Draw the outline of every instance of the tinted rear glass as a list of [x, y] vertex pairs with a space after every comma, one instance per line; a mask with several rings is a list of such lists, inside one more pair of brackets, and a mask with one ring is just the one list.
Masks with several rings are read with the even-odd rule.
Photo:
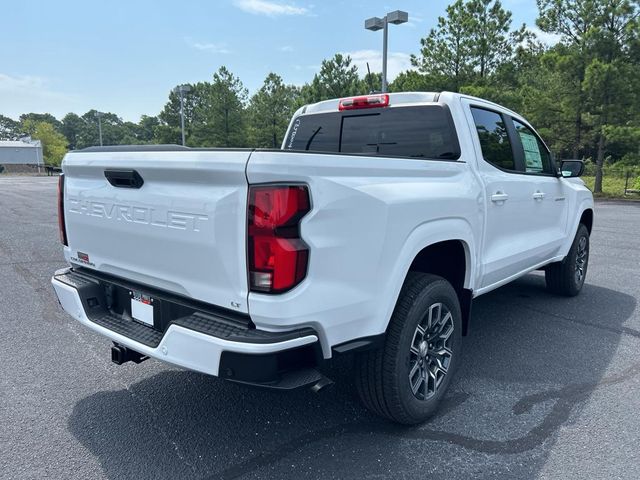
[[318, 114], [302, 115], [294, 122], [285, 144], [285, 149], [293, 150], [352, 153], [370, 155], [442, 159], [458, 159], [460, 152], [457, 137], [449, 111], [441, 105], [415, 107], [401, 107], [352, 112], [337, 112]]

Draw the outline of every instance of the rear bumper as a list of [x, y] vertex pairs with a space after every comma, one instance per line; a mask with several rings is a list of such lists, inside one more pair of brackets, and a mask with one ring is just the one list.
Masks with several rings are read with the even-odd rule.
[[292, 332], [275, 333], [250, 330], [243, 336], [236, 327], [218, 326], [214, 317], [198, 317], [197, 322], [189, 322], [187, 317], [171, 322], [163, 333], [106, 312], [104, 305], [88, 305], [87, 300], [100, 286], [100, 282], [66, 269], [57, 272], [52, 279], [52, 284], [63, 309], [82, 324], [117, 343], [147, 356], [189, 369], [241, 382], [281, 388], [293, 388], [316, 381], [321, 378], [310, 363], [316, 362], [319, 349], [318, 337], [308, 329]]

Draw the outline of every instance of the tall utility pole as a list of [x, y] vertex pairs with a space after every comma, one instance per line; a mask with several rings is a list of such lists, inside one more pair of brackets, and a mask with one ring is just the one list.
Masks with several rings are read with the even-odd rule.
[[186, 144], [185, 139], [185, 133], [184, 110], [184, 94], [188, 93], [192, 88], [188, 85], [178, 85], [174, 90], [174, 92], [179, 94], [180, 102], [181, 131], [182, 139], [182, 143], [183, 147]]
[[102, 127], [101, 126], [101, 118], [103, 114], [102, 112], [97, 111], [96, 114], [98, 120], [99, 138], [100, 146], [103, 146]]
[[383, 29], [383, 48], [382, 71], [382, 93], [387, 92], [388, 88], [387, 76], [388, 24], [391, 23], [397, 25], [408, 22], [408, 13], [403, 11], [396, 10], [388, 13], [382, 18], [374, 17], [365, 20], [365, 29], [375, 31]]

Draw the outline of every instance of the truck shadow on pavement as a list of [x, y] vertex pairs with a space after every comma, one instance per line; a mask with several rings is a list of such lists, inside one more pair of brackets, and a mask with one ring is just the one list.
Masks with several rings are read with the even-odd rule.
[[[307, 390], [282, 393], [236, 385], [191, 372], [173, 369], [163, 370], [121, 390], [99, 392], [76, 403], [69, 421], [70, 430], [97, 459], [109, 478], [230, 478], [268, 476], [274, 478], [349, 478], [397, 476], [425, 473], [424, 466], [428, 458], [430, 473], [452, 475], [451, 465], [464, 455], [465, 465], [458, 464], [461, 479], [474, 474], [474, 462], [486, 462], [487, 455], [515, 455], [527, 453], [523, 470], [531, 475], [543, 465], [556, 431], [579, 413], [582, 405], [596, 389], [620, 383], [640, 373], [640, 364], [611, 363], [620, 342], [640, 339], [640, 332], [624, 326], [636, 308], [636, 299], [626, 294], [587, 284], [579, 297], [569, 299], [552, 296], [544, 290], [544, 278], [534, 273], [475, 301], [471, 335], [464, 340], [464, 362], [437, 416], [419, 427], [400, 427], [373, 416], [360, 406], [350, 376], [350, 358], [342, 359], [325, 372], [337, 381], [334, 388], [316, 395]], [[500, 475], [500, 466], [493, 465], [495, 475]], [[405, 454], [408, 445], [414, 455]]]

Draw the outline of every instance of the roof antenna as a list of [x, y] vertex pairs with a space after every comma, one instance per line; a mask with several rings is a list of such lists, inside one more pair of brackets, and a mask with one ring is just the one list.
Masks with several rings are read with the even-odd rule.
[[373, 83], [372, 81], [370, 69], [369, 64], [370, 63], [366, 62], [368, 74], [367, 76], [367, 80], [369, 85], [369, 90], [370, 88], [369, 94], [374, 93]]

